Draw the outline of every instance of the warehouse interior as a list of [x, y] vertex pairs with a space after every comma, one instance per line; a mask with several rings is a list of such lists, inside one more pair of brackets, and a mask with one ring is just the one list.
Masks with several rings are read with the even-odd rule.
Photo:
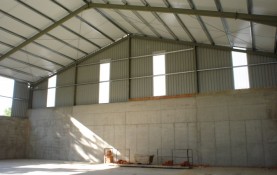
[[[0, 7], [0, 160], [0, 174], [117, 174], [142, 174], [186, 175], [245, 174], [249, 175], [264, 174], [277, 174], [277, 1], [273, 0], [103, 0], [0, 0]], [[146, 156], [148, 163], [139, 162]], [[112, 157], [107, 157], [107, 151], [111, 150]]]

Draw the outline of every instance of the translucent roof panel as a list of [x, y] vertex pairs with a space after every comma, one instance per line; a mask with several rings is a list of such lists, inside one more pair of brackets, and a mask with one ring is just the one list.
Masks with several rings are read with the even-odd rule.
[[72, 48], [65, 44], [46, 35], [44, 35], [36, 40], [35, 40], [36, 42], [41, 44], [60, 53], [65, 55], [69, 57], [74, 59], [78, 59], [80, 57], [84, 56], [85, 54], [79, 51]]
[[131, 33], [135, 34], [138, 33], [136, 29], [128, 22], [121, 17], [118, 13], [113, 10], [101, 10], [101, 12], [102, 12], [106, 15], [113, 21], [115, 22], [121, 27], [128, 32]]
[[34, 8], [44, 14], [48, 16], [56, 21], [60, 19], [66, 15], [67, 15], [67, 12], [52, 2], [51, 1], [47, 1], [29, 0], [25, 0], [24, 2], [30, 6]]
[[[99, 48], [92, 44], [87, 41], [83, 41], [83, 39], [79, 38], [80, 37], [72, 33], [67, 30], [66, 30], [62, 27], [57, 27], [50, 32], [49, 33], [55, 36], [72, 45], [80, 49], [85, 52], [89, 53]], [[81, 40], [84, 43], [86, 43], [85, 47], [79, 47], [78, 44]]]
[[7, 12], [10, 14], [32, 25], [37, 27], [38, 28], [42, 29], [52, 24], [52, 22], [44, 17], [33, 11], [29, 8], [23, 5], [19, 4]]
[[[120, 11], [121, 14], [130, 21], [131, 21], [131, 23], [137, 27], [137, 28], [143, 32], [144, 33], [140, 33], [137, 29], [136, 31], [137, 33], [144, 34], [150, 36], [155, 36], [155, 35], [148, 26], [133, 13], [134, 12], [128, 11], [122, 11], [124, 10]], [[155, 19], [154, 18], [154, 17], [150, 14], [149, 18]], [[142, 18], [142, 16], [138, 11], [138, 13]], [[143, 19], [146, 21], [148, 21], [145, 18]]]
[[67, 8], [72, 11], [73, 11], [84, 5], [85, 5], [84, 1], [80, 0], [55, 0], [60, 3]]
[[243, 0], [220, 0], [222, 7], [224, 12], [231, 12], [246, 13], [248, 12], [247, 7], [247, 1], [245, 0], [241, 1]]
[[[115, 26], [99, 13], [95, 10], [91, 9], [90, 10], [86, 10], [82, 13], [82, 17], [87, 21], [95, 26], [96, 26], [103, 32], [110, 35], [112, 38], [116, 39], [120, 38], [125, 34], [122, 31]], [[94, 16], [93, 17], [93, 18], [90, 17]]]
[[30, 44], [29, 45], [24, 47], [24, 48], [22, 49], [27, 51], [43, 57], [55, 62], [56, 62], [62, 65], [66, 65], [70, 63], [71, 61], [72, 63], [72, 61], [62, 56], [48, 50], [44, 48], [38, 46], [32, 43]]
[[234, 42], [234, 46], [236, 47], [251, 48], [252, 48], [252, 41], [251, 36], [250, 23], [245, 21], [232, 19], [226, 19], [227, 22], [229, 26], [231, 34], [232, 34]]
[[0, 43], [0, 53], [3, 54], [9, 51], [11, 48], [7, 46]]
[[174, 39], [167, 30], [161, 22], [150, 12], [139, 12], [142, 17], [152, 26], [155, 30], [156, 31], [164, 38], [169, 39]]
[[211, 36], [216, 45], [230, 46], [230, 44], [229, 42], [222, 23], [221, 18], [207, 17], [202, 17], [203, 20]]
[[269, 26], [264, 25], [255, 23], [253, 23], [253, 27], [255, 40], [256, 49], [263, 51], [267, 51], [272, 52], [274, 51], [275, 43], [276, 41], [275, 40], [276, 28]]
[[48, 61], [43, 60], [39, 58], [25, 53], [21, 51], [18, 51], [11, 55], [11, 57], [12, 57], [19, 60], [23, 61], [27, 63], [34, 64], [34, 65], [42, 67], [46, 69], [53, 70], [53, 72], [61, 68], [61, 67]]
[[11, 31], [26, 37], [28, 38], [32, 36], [37, 33], [37, 31], [17, 21], [5, 15], [3, 15], [0, 11], [0, 15], [1, 13], [2, 15], [0, 18], [0, 22], [1, 26]]
[[203, 10], [208, 10], [217, 11], [216, 5], [214, 0], [203, 0], [205, 1], [201, 0], [193, 0], [194, 3], [196, 7], [196, 9]]
[[277, 11], [276, 9], [277, 5], [277, 1], [275, 0], [252, 0], [253, 2], [253, 12], [252, 12], [253, 14], [270, 15], [275, 15], [275, 16], [277, 15]]
[[179, 15], [181, 18], [183, 22], [188, 28], [188, 29], [191, 33], [197, 42], [201, 43], [205, 43], [209, 44], [209, 41], [207, 37], [203, 31], [203, 30], [196, 17], [197, 16], [191, 15]]
[[[64, 25], [70, 28], [70, 29], [83, 36], [87, 39], [91, 41], [96, 43], [101, 46], [106, 45], [110, 40], [94, 29], [87, 24], [76, 18], [73, 18], [64, 23]], [[81, 14], [80, 16], [82, 16]]]
[[176, 19], [175, 15], [173, 14], [159, 13], [159, 15], [163, 20], [170, 28], [179, 39], [185, 41], [190, 41], [190, 39], [186, 32], [185, 31], [181, 26], [177, 20]]

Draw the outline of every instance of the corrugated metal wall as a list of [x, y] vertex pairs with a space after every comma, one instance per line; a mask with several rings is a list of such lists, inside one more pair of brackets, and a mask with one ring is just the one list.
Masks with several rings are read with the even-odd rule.
[[[196, 51], [192, 46], [171, 42], [167, 42], [160, 40], [152, 40], [134, 37], [130, 41], [126, 38], [114, 45], [110, 46], [98, 53], [93, 54], [89, 59], [70, 69], [58, 75], [57, 80], [57, 85], [56, 106], [60, 106], [94, 104], [98, 104], [99, 84], [99, 68], [102, 60], [110, 60], [111, 64], [110, 102], [119, 102], [128, 101], [129, 98], [140, 98], [153, 96], [153, 66], [152, 55], [159, 52], [166, 53], [166, 83], [167, 95], [170, 96], [185, 94], [215, 92], [235, 89], [234, 88], [231, 51], [219, 50], [210, 48], [196, 47]], [[249, 71], [251, 88], [272, 87], [277, 85], [277, 80], [275, 77], [277, 69], [277, 64], [272, 64], [251, 66], [251, 64], [261, 64], [272, 62], [276, 62], [276, 59], [267, 57], [248, 54]], [[41, 108], [46, 106], [47, 88], [47, 80], [35, 88], [33, 95], [33, 108]], [[77, 83], [76, 90], [74, 85], [75, 81], [75, 75], [77, 75], [76, 79]], [[74, 104], [74, 91], [76, 99]], [[60, 87], [58, 86], [68, 86], [69, 87]], [[77, 74], [74, 73], [77, 69]], [[129, 48], [131, 49], [129, 54]]]
[[144, 58], [131, 59], [130, 62], [131, 62], [130, 65], [131, 72], [129, 73], [131, 74], [130, 79], [131, 77], [130, 85], [130, 89], [131, 95], [130, 93], [130, 98], [136, 98], [149, 97], [153, 95], [153, 82], [152, 77], [144, 78], [137, 78], [135, 77], [152, 76], [153, 73], [152, 64], [153, 66], [152, 57], [142, 57]]
[[33, 93], [32, 108], [45, 108], [47, 103], [47, 95], [48, 81], [45, 81], [43, 82], [37, 86], [34, 87]]
[[[152, 56], [148, 56], [158, 52], [166, 53], [165, 58], [166, 56], [166, 74], [181, 72], [194, 71], [195, 69], [195, 63], [194, 59], [193, 50], [185, 51], [181, 51], [187, 49], [192, 48], [192, 46], [188, 46], [180, 44], [165, 42], [161, 41], [147, 40], [135, 38], [132, 41], [132, 46], [131, 51], [133, 59], [131, 59], [131, 78], [135, 77], [146, 76], [152, 76], [153, 73]], [[166, 75], [166, 87], [167, 95], [174, 95], [190, 93], [196, 93], [196, 77], [194, 72], [184, 73], [176, 75]], [[148, 97], [153, 96], [153, 78], [151, 77], [140, 79], [131, 79], [131, 98], [135, 98]], [[173, 51], [177, 51], [180, 50], [180, 52], [168, 53], [167, 52]], [[146, 54], [146, 57], [136, 58], [138, 56], [142, 56]]]
[[[187, 51], [178, 52], [174, 53], [166, 54], [166, 71], [169, 75], [166, 77], [166, 81], [167, 95], [172, 95], [187, 94], [196, 93], [196, 76], [195, 65], [194, 50], [189, 50]], [[175, 72], [180, 72], [180, 74], [176, 74], [170, 75], [170, 73], [177, 73]], [[186, 47], [185, 49], [191, 48], [191, 45], [190, 47]]]
[[29, 100], [29, 91], [28, 84], [26, 83], [15, 81], [14, 86], [14, 90], [12, 108], [12, 112], [11, 116], [16, 117], [26, 117], [27, 115], [28, 106]]
[[[129, 61], [127, 60], [122, 60], [124, 61], [120, 61], [112, 62], [111, 65], [111, 77], [110, 75], [111, 80], [120, 80], [118, 81], [112, 81], [110, 84], [110, 102], [119, 102], [128, 101], [129, 95], [128, 88], [129, 90], [129, 80], [128, 82], [129, 74]], [[125, 46], [125, 48], [128, 52], [128, 47], [126, 48]], [[124, 55], [127, 56], [129, 55]]]
[[[275, 58], [271, 58], [263, 56], [262, 56], [250, 54], [247, 55], [248, 61], [249, 66], [250, 64], [249, 71], [249, 75], [250, 87], [253, 88], [273, 87], [276, 87], [277, 85], [277, 77], [276, 79], [277, 71], [277, 61]], [[276, 63], [274, 64], [266, 64], [268, 63]], [[255, 65], [257, 64], [262, 64], [260, 65]], [[250, 66], [253, 65], [255, 66]]]
[[[199, 72], [198, 77], [199, 87], [199, 91], [200, 93], [211, 92], [215, 92], [233, 89], [234, 85], [233, 80], [232, 64], [231, 53], [230, 51], [219, 50], [206, 48], [197, 48], [197, 61], [198, 65], [197, 65]], [[226, 67], [230, 67], [226, 69], [223, 68]]]
[[76, 92], [76, 105], [87, 104], [98, 103], [99, 81], [99, 74], [100, 62], [103, 60], [111, 60], [111, 74], [110, 78], [112, 82], [111, 81], [110, 88], [110, 102], [128, 101], [128, 80], [120, 81], [112, 81], [119, 79], [125, 79], [129, 77], [128, 60], [116, 61], [114, 60], [123, 59], [127, 59], [129, 54], [128, 49], [128, 40], [126, 39], [118, 43], [118, 44], [108, 48], [101, 52], [93, 56], [87, 60], [83, 62], [78, 66], [77, 79], [77, 84], [78, 84]]
[[56, 84], [58, 88], [56, 90], [56, 97], [55, 106], [73, 106], [74, 104], [74, 92], [75, 88], [74, 83], [75, 85], [75, 67], [73, 67], [57, 75], [57, 84]]

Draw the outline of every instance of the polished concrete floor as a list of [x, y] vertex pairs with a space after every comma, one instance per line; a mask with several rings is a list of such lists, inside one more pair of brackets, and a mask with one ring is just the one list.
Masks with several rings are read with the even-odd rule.
[[200, 167], [192, 169], [168, 169], [150, 168], [116, 167], [107, 165], [99, 164], [98, 165], [86, 163], [76, 162], [69, 162], [53, 160], [0, 160], [0, 175], [15, 175], [13, 174], [27, 175], [72, 175], [76, 174], [81, 175], [144, 175], [277, 175], [277, 169], [257, 168], [233, 168], [213, 167], [204, 168], [206, 167]]

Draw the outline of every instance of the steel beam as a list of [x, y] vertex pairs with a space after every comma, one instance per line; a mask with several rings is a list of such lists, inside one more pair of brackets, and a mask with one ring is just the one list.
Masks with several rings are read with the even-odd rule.
[[[192, 42], [196, 42], [195, 38], [193, 36], [190, 31], [189, 31], [187, 27], [182, 21], [178, 15], [179, 14], [174, 13], [174, 15], [177, 21], [180, 25], [182, 28], [186, 33], [189, 37]], [[168, 8], [172, 8], [171, 4], [167, 1], [169, 0], [163, 0], [165, 4]]]
[[[20, 48], [20, 49], [16, 51], [20, 51], [33, 56], [36, 57], [40, 58], [41, 59], [56, 65], [62, 67], [62, 68], [65, 67], [65, 66], [53, 61], [43, 57], [39, 55], [37, 55], [28, 51], [24, 50]], [[16, 47], [13, 46], [4, 42], [0, 41], [0, 44], [4, 45], [8, 47], [12, 48], [12, 50], [16, 48]], [[2, 58], [5, 54], [4, 54], [0, 57]], [[11, 55], [7, 56], [10, 57], [10, 56]], [[7, 58], [6, 56], [5, 58]]]
[[[253, 23], [254, 22], [250, 21], [250, 30], [252, 45], [252, 49], [255, 50], [256, 50], [255, 37], [254, 36]], [[253, 9], [253, 4], [252, 0], [247, 0], [248, 15], [249, 13], [251, 16]]]
[[276, 27], [277, 25], [277, 16], [265, 15], [247, 14], [243, 13], [231, 12], [222, 12], [207, 10], [186, 9], [178, 8], [170, 8], [160, 7], [140, 6], [130, 5], [128, 6], [112, 4], [91, 3], [89, 3], [88, 6], [89, 8], [108, 9], [112, 9], [140, 11], [152, 12], [167, 13], [172, 13], [190, 15], [195, 15], [213, 17], [219, 17], [226, 18], [237, 19], [259, 23]]
[[153, 26], [152, 27], [150, 23], [147, 22], [149, 21], [147, 21], [136, 11], [132, 11], [147, 27], [158, 37], [161, 38], [163, 37], [155, 30]]
[[[151, 12], [156, 19], [163, 25], [170, 34], [175, 40], [179, 40], [179, 39], [174, 33], [168, 26], [161, 18], [156, 12], [153, 11]], [[146, 0], [141, 0], [141, 1], [145, 6], [146, 7], [150, 7], [150, 6]]]
[[[102, 16], [112, 24], [115, 26], [124, 33], [125, 33], [125, 35], [129, 34], [130, 32], [125, 29], [123, 29], [123, 27], [119, 25], [112, 19], [107, 15], [98, 9], [94, 9]], [[90, 0], [82, 0], [89, 5], [91, 3]], [[102, 0], [105, 4], [109, 4], [110, 3], [106, 0]]]
[[[29, 9], [51, 21], [55, 24], [57, 21], [48, 16], [34, 8], [24, 2], [20, 0], [17, 0], [17, 2], [18, 2]], [[79, 37], [80, 38], [81, 38], [91, 44], [97, 47], [98, 49], [102, 47], [97, 44], [86, 38], [78, 33], [74, 31], [68, 27], [64, 25], [61, 23], [60, 22], [60, 26], [66, 30]]]
[[27, 72], [22, 71], [17, 69], [6, 66], [2, 65], [0, 65], [0, 67], [4, 67], [3, 68], [11, 70], [18, 73], [27, 75], [33, 77], [34, 77], [34, 75]]
[[[76, 19], [77, 18], [81, 21], [83, 22], [89, 26], [93, 29], [100, 33], [100, 34], [104, 36], [108, 39], [113, 42], [116, 41], [111, 37], [107, 35], [109, 34], [106, 34], [95, 26], [90, 23], [80, 16], [78, 15], [76, 15]], [[72, 11], [67, 8], [59, 2], [55, 0], [52, 0], [50, 1], [54, 3], [69, 13], [72, 13]]]
[[[137, 17], [151, 30], [157, 37], [162, 38], [162, 36], [147, 22], [149, 21], [147, 21], [136, 11], [132, 11], [133, 14], [137, 16], [135, 17]], [[122, 0], [122, 1], [124, 4], [125, 5], [129, 5], [126, 0]], [[143, 32], [141, 34], [145, 35]]]
[[276, 27], [275, 40], [274, 53], [277, 54], [277, 29]]
[[133, 22], [126, 17], [118, 10], [114, 10], [117, 14], [121, 16], [121, 18], [122, 18], [126, 21], [134, 28], [140, 33], [144, 35], [145, 35], [143, 31], [136, 26]]
[[[198, 21], [201, 26], [202, 29], [206, 35], [210, 43], [210, 44], [215, 45], [215, 44], [205, 24], [202, 19], [199, 15], [196, 15], [196, 17]], [[192, 10], [196, 10], [195, 3], [194, 5], [193, 0], [187, 0]]]
[[[17, 59], [10, 56], [10, 57], [7, 58], [9, 59], [19, 63], [24, 64], [28, 66], [36, 68], [44, 71], [51, 72], [53, 71], [36, 65], [34, 65], [30, 63], [25, 62]], [[1, 53], [0, 56], [2, 55]]]
[[109, 16], [108, 16], [104, 13], [98, 9], [94, 9], [102, 16], [112, 24], [115, 26], [120, 30], [126, 35], [130, 33], [130, 32], [125, 29], [121, 26], [111, 19], [110, 18]]
[[[228, 24], [225, 18], [221, 18], [221, 21], [226, 35], [229, 43], [230, 47], [234, 47], [233, 36], [232, 36], [230, 31], [229, 28]], [[218, 11], [221, 12], [223, 12], [223, 10], [222, 6], [220, 2], [220, 0], [214, 0]]]
[[38, 33], [33, 36], [27, 40], [17, 46], [3, 55], [2, 57], [1, 55], [0, 61], [6, 58], [17, 51], [21, 49], [27, 45], [40, 37], [53, 29], [63, 23], [76, 15], [86, 9], [87, 9], [87, 5], [84, 5], [68, 15], [54, 23]]
[[[74, 61], [76, 60], [66, 55], [55, 50], [50, 48], [35, 41], [33, 41], [33, 43], [45, 49], [55, 53], [68, 59], [72, 61]], [[25, 40], [29, 39], [25, 37], [9, 30], [0, 26], [0, 30], [4, 31], [14, 36], [18, 37]]]
[[[19, 22], [20, 23], [21, 23], [39, 32], [43, 31], [42, 30], [22, 20], [4, 11], [0, 9], [0, 12], [9, 17]], [[56, 37], [55, 36], [48, 33], [46, 33], [44, 34], [66, 45], [71, 48], [80, 52], [86, 55], [88, 55], [88, 53], [68, 43]]]
[[152, 37], [147, 36], [147, 37], [140, 36], [136, 35], [132, 35], [133, 38], [145, 39], [147, 40], [162, 41], [172, 43], [188, 45], [192, 46], [196, 46], [206, 48], [217, 49], [219, 50], [234, 51], [246, 53], [257, 55], [265, 56], [267, 57], [276, 58], [277, 60], [277, 54], [273, 54], [275, 53], [261, 51], [247, 50], [236, 49], [224, 46], [217, 45], [213, 45], [200, 43], [196, 43], [184, 41], [179, 41], [167, 39], [159, 39]]

